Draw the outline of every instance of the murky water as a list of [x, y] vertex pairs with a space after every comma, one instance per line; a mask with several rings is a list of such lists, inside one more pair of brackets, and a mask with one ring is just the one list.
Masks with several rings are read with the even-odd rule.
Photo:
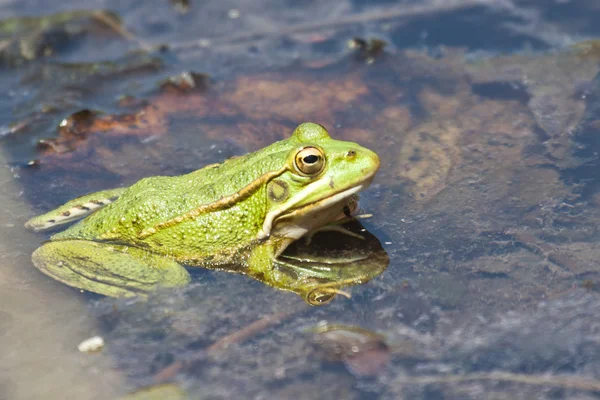
[[[599, 203], [597, 171], [600, 89], [599, 7], [596, 2], [470, 1], [427, 2], [349, 1], [299, 3], [288, 1], [137, 1], [96, 0], [80, 2], [0, 1], [0, 82], [6, 95], [0, 105], [0, 205], [0, 399], [116, 398], [132, 392], [143, 398], [298, 398], [517, 399], [596, 398], [600, 392], [598, 325], [598, 241]], [[390, 259], [387, 270], [367, 283], [347, 288], [326, 306], [310, 307], [293, 293], [279, 291], [244, 276], [200, 269], [194, 270], [189, 288], [159, 291], [146, 299], [112, 299], [72, 289], [39, 273], [29, 256], [49, 235], [28, 233], [22, 226], [28, 218], [87, 192], [128, 185], [145, 176], [182, 174], [229, 157], [256, 150], [285, 137], [303, 120], [323, 123], [335, 138], [357, 141], [379, 153], [382, 163], [374, 183], [361, 197], [364, 227], [379, 239]], [[103, 351], [92, 354], [78, 352], [78, 343], [97, 334], [106, 340]]]

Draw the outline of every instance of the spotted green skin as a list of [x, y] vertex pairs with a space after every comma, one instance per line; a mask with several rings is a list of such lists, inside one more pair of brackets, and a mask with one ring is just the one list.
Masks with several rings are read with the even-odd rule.
[[[141, 294], [160, 286], [180, 286], [189, 283], [189, 275], [183, 265], [232, 270], [245, 273], [272, 286], [302, 294], [311, 288], [312, 277], [304, 271], [294, 276], [281, 274], [274, 266], [274, 261], [285, 248], [305, 232], [312, 232], [340, 217], [351, 199], [344, 197], [324, 206], [317, 206], [352, 188], [363, 189], [368, 185], [379, 167], [379, 159], [375, 153], [355, 143], [332, 139], [321, 125], [305, 122], [297, 128], [290, 138], [275, 143], [256, 152], [202, 168], [186, 175], [171, 177], [162, 176], [145, 178], [128, 188], [103, 191], [78, 198], [52, 212], [33, 218], [25, 226], [39, 231], [52, 226], [55, 220], [84, 204], [100, 204], [99, 208], [77, 224], [53, 236], [32, 254], [33, 262], [43, 272], [69, 285], [111, 296]], [[294, 165], [296, 153], [308, 146], [320, 149], [326, 161], [323, 170], [315, 175], [302, 174]], [[117, 199], [105, 206], [109, 198]], [[189, 212], [196, 209], [200, 211], [194, 215]]]

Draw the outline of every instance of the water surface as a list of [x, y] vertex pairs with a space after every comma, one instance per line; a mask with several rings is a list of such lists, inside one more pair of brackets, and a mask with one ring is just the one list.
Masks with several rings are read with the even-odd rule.
[[[598, 330], [598, 192], [597, 167], [600, 90], [598, 28], [599, 8], [592, 0], [541, 4], [529, 1], [396, 2], [384, 1], [289, 2], [283, 1], [193, 2], [140, 1], [124, 5], [112, 0], [79, 2], [31, 1], [1, 2], [2, 37], [0, 81], [6, 95], [0, 106], [3, 218], [0, 227], [0, 399], [112, 398], [156, 384], [176, 399], [184, 391], [192, 398], [325, 397], [438, 399], [595, 398], [600, 390]], [[292, 293], [279, 292], [243, 276], [203, 270], [193, 271], [193, 285], [181, 291], [160, 291], [146, 301], [109, 299], [71, 289], [37, 272], [29, 255], [48, 236], [29, 233], [21, 227], [29, 217], [86, 192], [130, 184], [145, 176], [182, 174], [222, 159], [258, 149], [285, 137], [303, 120], [323, 123], [335, 138], [354, 140], [375, 150], [383, 162], [373, 186], [361, 196], [361, 209], [374, 216], [362, 222], [380, 240], [391, 259], [388, 269], [373, 281], [350, 289], [351, 299], [340, 296], [324, 307], [310, 307]], [[107, 345], [100, 354], [79, 354], [77, 344], [93, 335], [103, 335]]]

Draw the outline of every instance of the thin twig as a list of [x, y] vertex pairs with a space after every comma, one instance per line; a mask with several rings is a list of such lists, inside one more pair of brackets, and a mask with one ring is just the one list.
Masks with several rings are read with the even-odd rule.
[[509, 229], [504, 232], [514, 237], [516, 241], [520, 243], [529, 250], [542, 256], [551, 263], [561, 268], [563, 270], [558, 272], [567, 272], [571, 274], [578, 271], [578, 264], [576, 260], [565, 254], [560, 253], [551, 245], [537, 238], [529, 232], [525, 231], [521, 231], [514, 229]]
[[209, 346], [206, 350], [208, 355], [213, 355], [221, 350], [225, 349], [231, 345], [242, 342], [250, 338], [272, 326], [276, 325], [295, 314], [294, 312], [282, 312], [266, 316], [256, 321], [233, 333], [226, 336]]
[[206, 357], [212, 357], [216, 355], [221, 351], [236, 343], [240, 343], [250, 338], [271, 327], [279, 324], [288, 318], [296, 314], [299, 310], [291, 310], [293, 311], [282, 312], [266, 316], [226, 336], [215, 342], [207, 348], [193, 354], [186, 360], [177, 360], [155, 374], [153, 378], [154, 382], [161, 383], [168, 381], [173, 378], [176, 374], [188, 365], [199, 359]]
[[504, 372], [492, 372], [490, 373], [480, 373], [460, 375], [432, 376], [407, 376], [396, 380], [397, 383], [405, 385], [422, 384], [451, 383], [457, 383], [471, 381], [500, 381], [535, 385], [548, 386], [566, 389], [572, 389], [592, 391], [600, 391], [600, 381], [594, 379], [568, 376], [546, 375], [529, 375]]
[[483, 0], [448, 0], [434, 5], [419, 5], [396, 7], [367, 13], [355, 14], [328, 21], [311, 22], [302, 24], [293, 25], [285, 28], [279, 29], [260, 30], [235, 34], [218, 38], [206, 38], [185, 42], [178, 43], [170, 45], [170, 49], [174, 51], [179, 51], [205, 47], [215, 44], [219, 45], [231, 43], [236, 43], [254, 41], [271, 36], [283, 36], [293, 34], [320, 31], [363, 23], [378, 22], [395, 19], [412, 17], [445, 11], [462, 9], [490, 3]]
[[111, 29], [126, 39], [134, 42], [138, 44], [143, 50], [148, 51], [152, 49], [150, 45], [140, 38], [128, 31], [121, 25], [116, 21], [109, 16], [105, 11], [97, 11], [92, 14], [95, 19], [100, 22], [104, 24]]

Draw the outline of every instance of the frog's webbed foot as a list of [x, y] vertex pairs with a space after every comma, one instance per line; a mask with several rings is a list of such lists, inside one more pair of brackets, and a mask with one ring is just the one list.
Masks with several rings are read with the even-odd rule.
[[167, 287], [183, 286], [189, 283], [190, 277], [185, 268], [173, 260], [162, 256], [150, 253], [140, 249], [117, 245], [79, 240], [49, 241], [36, 250], [33, 254], [32, 259], [36, 267], [49, 276], [68, 285], [81, 289], [113, 297], [140, 295], [162, 286]]
[[352, 218], [345, 219], [336, 221], [327, 225], [325, 225], [309, 232], [303, 236], [305, 241], [306, 245], [310, 245], [314, 236], [316, 233], [329, 231], [330, 232], [336, 232], [364, 241], [365, 237], [361, 235], [351, 231], [341, 226], [345, 223], [349, 222]]
[[76, 198], [63, 205], [58, 208], [47, 213], [30, 219], [25, 225], [26, 228], [36, 231], [44, 231], [60, 225], [72, 222], [82, 218], [90, 214], [98, 209], [111, 203], [121, 196], [127, 188], [117, 188], [93, 193]]

